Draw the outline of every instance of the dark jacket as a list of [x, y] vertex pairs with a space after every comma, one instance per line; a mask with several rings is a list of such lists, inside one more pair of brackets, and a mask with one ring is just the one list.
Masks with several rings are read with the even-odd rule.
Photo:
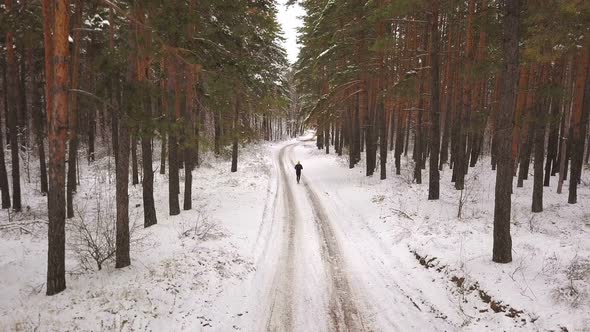
[[303, 168], [304, 167], [300, 164], [296, 164], [295, 167], [296, 173], [299, 174], [300, 174]]

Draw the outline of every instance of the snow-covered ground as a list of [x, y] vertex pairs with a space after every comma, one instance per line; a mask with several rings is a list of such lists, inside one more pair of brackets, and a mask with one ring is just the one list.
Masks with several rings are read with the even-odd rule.
[[[532, 179], [525, 182], [525, 188], [515, 188], [512, 229], [514, 262], [502, 266], [491, 261], [494, 174], [485, 160], [470, 170], [463, 196], [462, 218], [457, 217], [461, 193], [453, 189], [448, 168], [442, 174], [440, 201], [427, 201], [428, 184], [413, 184], [411, 165], [403, 165], [401, 177], [390, 172], [386, 181], [364, 176], [364, 165], [348, 170], [346, 159], [323, 154], [308, 137], [278, 144], [253, 145], [241, 152], [239, 173], [229, 173], [229, 161], [210, 158], [194, 172], [193, 209], [169, 218], [167, 178], [156, 173], [156, 207], [159, 225], [143, 230], [140, 184], [130, 190], [131, 220], [139, 225], [133, 234], [132, 267], [116, 270], [108, 260], [101, 271], [82, 269], [74, 225], [96, 222], [99, 214], [104, 221], [113, 216], [113, 177], [109, 185], [108, 158], [82, 168], [81, 187], [76, 197], [80, 217], [68, 229], [68, 290], [54, 297], [44, 296], [46, 263], [46, 208], [44, 199], [35, 189], [35, 180], [23, 186], [26, 211], [17, 216], [0, 211], [0, 330], [56, 330], [323, 331], [419, 331], [546, 330], [590, 331], [590, 179], [586, 170], [576, 206], [567, 204], [567, 184], [562, 195], [555, 194], [555, 185], [545, 189], [545, 213], [530, 214]], [[302, 182], [297, 185], [292, 164], [299, 159], [304, 166]]]
[[[242, 153], [239, 173], [229, 173], [230, 161], [209, 158], [193, 174], [193, 209], [171, 218], [168, 214], [168, 196], [167, 175], [159, 175], [156, 161], [155, 197], [158, 225], [143, 230], [142, 185], [130, 186], [130, 220], [137, 225], [132, 237], [132, 267], [116, 270], [112, 261], [105, 263], [102, 271], [88, 271], [81, 268], [78, 256], [81, 247], [73, 242], [78, 234], [68, 226], [67, 241], [67, 291], [52, 297], [45, 296], [47, 230], [46, 201], [35, 188], [39, 183], [23, 184], [24, 193], [23, 202], [30, 207], [22, 214], [8, 216], [7, 210], [0, 212], [0, 258], [0, 331], [128, 330], [153, 331], [215, 329], [219, 322], [243, 314], [239, 312], [222, 312], [212, 306], [212, 302], [234, 284], [240, 284], [244, 278], [248, 278], [254, 269], [254, 261], [251, 249], [264, 213], [264, 200], [267, 195], [271, 162], [267, 145], [250, 146]], [[114, 223], [114, 174], [108, 174], [108, 158], [98, 160], [93, 166], [82, 165], [81, 185], [76, 196], [77, 209], [89, 224], [96, 223], [99, 212], [102, 218]], [[12, 223], [24, 226], [6, 228], [10, 218]], [[181, 192], [183, 192], [183, 178], [181, 169]]]
[[[302, 161], [305, 167], [304, 182], [309, 183], [329, 211], [347, 262], [352, 281], [369, 304], [368, 317], [372, 317], [375, 330], [510, 330], [518, 328], [525, 330], [551, 330], [590, 331], [590, 178], [586, 169], [579, 193], [578, 205], [567, 205], [567, 183], [562, 194], [556, 194], [556, 178], [552, 178], [552, 186], [545, 189], [545, 212], [537, 214], [531, 214], [532, 175], [523, 188], [515, 188], [512, 223], [513, 263], [502, 265], [491, 262], [495, 174], [489, 168], [489, 159], [470, 169], [463, 195], [455, 190], [450, 180], [452, 171], [447, 168], [441, 175], [441, 200], [428, 202], [428, 171], [423, 172], [424, 184], [416, 185], [412, 180], [413, 165], [402, 165], [402, 176], [396, 176], [390, 168], [387, 181], [380, 181], [378, 176], [365, 178], [363, 164], [350, 171], [347, 159], [324, 155], [311, 140], [294, 148], [293, 158]], [[400, 294], [406, 296], [435, 325], [427, 325]], [[457, 218], [459, 203], [463, 199], [462, 218]]]

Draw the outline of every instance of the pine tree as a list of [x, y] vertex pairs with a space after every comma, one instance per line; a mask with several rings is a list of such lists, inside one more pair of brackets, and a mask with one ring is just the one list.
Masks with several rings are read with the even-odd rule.
[[494, 222], [493, 261], [499, 263], [508, 263], [512, 261], [512, 242], [510, 233], [513, 160], [510, 148], [511, 144], [512, 122], [515, 107], [514, 102], [515, 98], [514, 93], [517, 82], [517, 74], [519, 58], [520, 16], [521, 4], [520, 0], [504, 1], [503, 8], [504, 20], [503, 47], [504, 62], [501, 75], [502, 79], [502, 89], [500, 97], [500, 109], [498, 115], [498, 123], [495, 140], [497, 144], [498, 163], [496, 180], [495, 195]]
[[[12, 207], [16, 212], [20, 212], [22, 208], [21, 197], [20, 168], [20, 159], [19, 152], [20, 148], [19, 141], [19, 134], [18, 115], [19, 111], [18, 94], [18, 76], [16, 56], [14, 46], [14, 32], [10, 30], [6, 32], [6, 61], [7, 83], [6, 87], [7, 91], [8, 108], [6, 109], [11, 151], [12, 169]], [[5, 0], [6, 9], [9, 15], [13, 15], [13, 0]]]
[[53, 295], [61, 292], [66, 288], [65, 271], [65, 219], [66, 215], [65, 196], [65, 152], [67, 135], [66, 130], [68, 107], [68, 89], [70, 81], [70, 76], [68, 63], [69, 53], [69, 0], [59, 0], [55, 1], [43, 0], [43, 8], [46, 54], [46, 64], [51, 63], [48, 71], [52, 74], [46, 77], [46, 89], [52, 96], [47, 98], [53, 103], [48, 106], [48, 112], [49, 172], [48, 213], [49, 218], [48, 237], [47, 295]]
[[431, 41], [430, 53], [431, 71], [431, 123], [431, 137], [429, 175], [429, 200], [434, 200], [439, 199], [440, 191], [439, 157], [440, 143], [440, 90], [439, 65], [440, 61], [439, 56], [439, 35], [438, 10], [439, 4], [437, 0], [432, 3], [432, 11], [429, 18]]
[[[2, 124], [2, 116], [0, 113], [0, 180], [1, 202], [2, 209], [9, 209], [11, 205], [10, 194], [10, 188], [9, 188], [7, 172], [5, 162], [5, 145], [3, 141]], [[6, 70], [3, 70], [2, 74], [3, 78], [3, 92], [5, 92], [7, 84], [5, 79], [6, 75]], [[3, 93], [4, 96], [2, 104], [4, 110], [3, 114], [7, 112], [6, 108], [7, 102], [6, 93]]]
[[[67, 208], [67, 218], [74, 218], [73, 196], [76, 190], [77, 181], [76, 173], [78, 158], [78, 112], [79, 112], [77, 91], [70, 94], [69, 113], [68, 125], [69, 129], [68, 163], [67, 176], [66, 200]], [[73, 34], [73, 40], [74, 44], [72, 57], [71, 70], [72, 74], [71, 81], [71, 89], [75, 90], [79, 89], [81, 45], [81, 30], [83, 15], [83, 0], [76, 0], [75, 7]]]

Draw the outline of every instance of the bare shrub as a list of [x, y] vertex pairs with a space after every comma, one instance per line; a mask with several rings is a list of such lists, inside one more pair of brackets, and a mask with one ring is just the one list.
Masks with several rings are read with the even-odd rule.
[[472, 170], [467, 176], [464, 181], [464, 185], [462, 190], [460, 190], [460, 194], [459, 198], [458, 207], [457, 218], [461, 219], [463, 210], [467, 202], [472, 200], [473, 193], [477, 183], [479, 183], [479, 178], [482, 171], [481, 168], [472, 168]]
[[406, 160], [406, 165], [402, 168], [401, 172], [401, 176], [398, 176], [404, 183], [410, 185], [415, 184], [415, 179], [413, 171], [415, 167], [415, 162], [413, 159], [405, 158]]
[[553, 252], [553, 254], [549, 256], [545, 256], [543, 259], [543, 262], [541, 266], [541, 270], [536, 274], [538, 275], [536, 276], [541, 275], [547, 278], [554, 278], [559, 271], [560, 265], [559, 260], [555, 252]]
[[577, 282], [587, 280], [590, 276], [590, 260], [584, 258], [580, 258], [577, 253], [566, 268], [564, 272], [568, 280], [568, 285], [554, 289], [553, 294], [556, 300], [570, 304], [574, 308], [584, 301], [587, 295], [583, 288], [578, 286]]
[[201, 240], [205, 240], [209, 236], [214, 234], [217, 228], [217, 225], [211, 221], [208, 215], [205, 211], [203, 207], [199, 207], [196, 218], [191, 223], [187, 222], [181, 223], [179, 225], [178, 231], [178, 235], [180, 239], [185, 238], [189, 238]]
[[[114, 257], [116, 250], [116, 202], [113, 193], [104, 187], [104, 182], [97, 179], [94, 200], [88, 199], [82, 207], [76, 206], [77, 216], [67, 221], [68, 233], [68, 243], [69, 249], [73, 252], [77, 259], [81, 269], [85, 270], [102, 269], [104, 263], [110, 260]], [[139, 231], [141, 227], [137, 221], [137, 217], [132, 220], [130, 227], [130, 245], [137, 245], [143, 242], [144, 238], [139, 236]]]

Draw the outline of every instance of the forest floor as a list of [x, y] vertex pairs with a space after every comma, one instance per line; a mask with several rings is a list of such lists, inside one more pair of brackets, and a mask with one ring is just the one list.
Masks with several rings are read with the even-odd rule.
[[[130, 187], [130, 214], [133, 227], [132, 267], [116, 270], [112, 261], [105, 262], [101, 272], [88, 259], [82, 234], [93, 234], [99, 246], [106, 243], [99, 234], [112, 234], [114, 211], [114, 168], [108, 158], [101, 158], [91, 166], [82, 165], [79, 190], [76, 196], [77, 217], [68, 223], [67, 257], [68, 289], [53, 297], [45, 297], [46, 245], [46, 203], [34, 175], [30, 183], [23, 181], [25, 212], [15, 215], [0, 211], [0, 330], [76, 330], [333, 331], [456, 331], [461, 330], [590, 331], [590, 178], [586, 169], [576, 205], [567, 205], [567, 183], [561, 196], [555, 193], [555, 178], [545, 192], [545, 212], [530, 214], [532, 178], [521, 188], [515, 188], [512, 225], [513, 263], [500, 265], [491, 261], [495, 173], [490, 170], [488, 159], [469, 170], [464, 193], [456, 191], [450, 181], [451, 171], [446, 168], [441, 175], [441, 200], [427, 201], [427, 171], [423, 185], [413, 183], [411, 161], [405, 160], [400, 177], [391, 170], [386, 181], [364, 176], [364, 164], [348, 170], [346, 159], [317, 150], [313, 141], [303, 139], [280, 143], [250, 146], [241, 151], [239, 173], [229, 173], [229, 160], [209, 157], [194, 173], [193, 210], [169, 217], [167, 176], [156, 172], [155, 195], [158, 224], [143, 230], [141, 185]], [[296, 184], [293, 165], [299, 159], [304, 167], [301, 184]], [[462, 217], [456, 217], [461, 204]]]

